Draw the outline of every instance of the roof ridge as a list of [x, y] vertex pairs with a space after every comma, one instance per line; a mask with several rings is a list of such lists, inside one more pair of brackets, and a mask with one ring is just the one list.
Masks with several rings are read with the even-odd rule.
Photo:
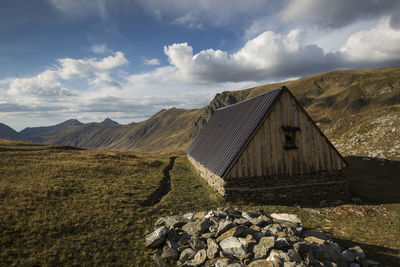
[[241, 104], [254, 99], [260, 97], [265, 96], [263, 95], [269, 94], [275, 91], [279, 91], [288, 88], [285, 86], [281, 86], [281, 87], [271, 90], [268, 91], [258, 95], [252, 97], [238, 102], [233, 104], [222, 107], [216, 110], [217, 111], [224, 109], [229, 108], [236, 105]]

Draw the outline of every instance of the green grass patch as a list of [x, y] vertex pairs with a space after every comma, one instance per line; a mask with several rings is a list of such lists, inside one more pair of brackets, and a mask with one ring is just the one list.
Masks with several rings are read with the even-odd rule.
[[400, 164], [396, 161], [383, 166], [379, 160], [363, 161], [358, 158], [347, 158], [351, 166], [346, 173], [350, 180], [352, 193], [368, 203], [361, 205], [344, 205], [336, 207], [318, 209], [322, 214], [313, 214], [293, 206], [266, 205], [243, 201], [227, 202], [200, 178], [184, 155], [179, 155], [171, 172], [171, 191], [156, 205], [144, 208], [140, 205], [157, 187], [163, 176], [162, 170], [169, 162], [170, 155], [140, 154], [129, 152], [115, 152], [92, 150], [76, 150], [68, 148], [13, 142], [0, 141], [0, 266], [25, 265], [112, 265], [153, 266], [149, 254], [152, 251], [144, 247], [144, 236], [154, 229], [154, 221], [161, 216], [208, 210], [221, 206], [232, 205], [242, 209], [253, 210], [263, 210], [268, 213], [277, 212], [289, 212], [298, 214], [306, 227], [319, 229], [324, 231], [342, 245], [347, 246], [359, 245], [367, 251], [368, 258], [377, 260], [387, 266], [396, 266], [400, 261], [400, 215], [399, 182]]

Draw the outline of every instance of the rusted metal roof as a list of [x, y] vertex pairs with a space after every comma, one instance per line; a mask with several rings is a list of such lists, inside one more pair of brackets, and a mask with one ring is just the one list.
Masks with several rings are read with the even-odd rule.
[[218, 109], [213, 115], [205, 127], [196, 137], [186, 152], [208, 169], [220, 177], [224, 177], [230, 169], [266, 118], [279, 98], [283, 90], [289, 90], [285, 87], [281, 87], [238, 103]]

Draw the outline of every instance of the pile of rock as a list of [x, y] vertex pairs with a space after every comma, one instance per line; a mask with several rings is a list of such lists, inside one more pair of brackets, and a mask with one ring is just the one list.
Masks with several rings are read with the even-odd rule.
[[348, 266], [354, 267], [359, 266], [380, 266], [379, 263], [367, 260], [362, 249], [358, 246], [344, 250], [336, 243], [328, 239], [323, 232], [303, 229], [300, 219], [294, 214], [273, 214], [266, 216], [262, 211], [256, 212], [243, 212], [237, 209], [230, 207], [207, 212], [189, 213], [182, 216], [177, 215], [158, 219], [155, 224], [159, 228], [145, 237], [146, 246], [157, 249], [152, 253], [152, 257], [158, 266], [165, 266], [165, 262], [176, 263], [181, 266], [213, 266], [220, 267], [227, 266], [231, 267], [248, 266], [252, 267], [275, 266]]

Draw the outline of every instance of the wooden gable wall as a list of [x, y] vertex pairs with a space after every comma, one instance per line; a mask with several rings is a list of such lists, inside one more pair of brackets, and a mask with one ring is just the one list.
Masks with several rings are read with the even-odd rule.
[[[263, 176], [285, 174], [291, 175], [300, 174], [307, 174], [322, 171], [333, 171], [342, 169], [347, 166], [339, 154], [328, 142], [318, 129], [301, 108], [296, 103], [294, 98], [289, 92], [285, 91], [269, 115], [240, 156], [226, 176], [227, 179], [231, 178]], [[285, 150], [285, 133], [280, 126], [286, 126], [299, 127], [301, 131], [297, 131], [295, 135], [297, 149]]]

